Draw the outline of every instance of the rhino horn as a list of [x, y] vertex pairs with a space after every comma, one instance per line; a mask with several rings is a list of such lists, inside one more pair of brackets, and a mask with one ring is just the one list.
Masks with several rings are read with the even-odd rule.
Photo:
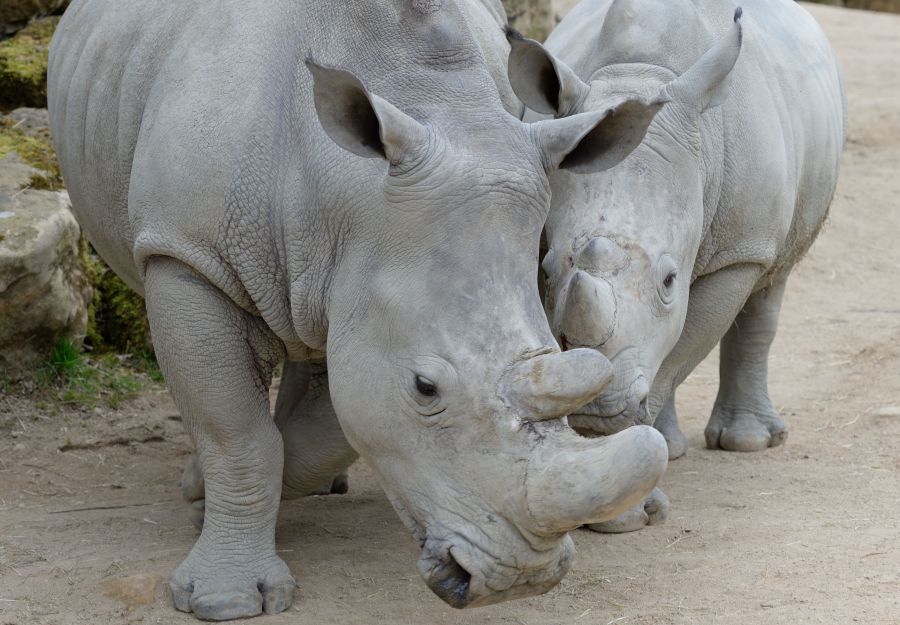
[[564, 300], [558, 308], [554, 328], [564, 348], [569, 344], [596, 347], [602, 345], [609, 340], [615, 330], [617, 306], [615, 293], [611, 285], [604, 279], [595, 277], [580, 269], [576, 269], [573, 273], [567, 288], [564, 292]]
[[525, 420], [553, 419], [562, 417], [596, 397], [612, 380], [613, 367], [607, 358], [595, 350], [575, 349], [562, 353], [554, 352], [530, 358], [516, 365], [506, 374], [502, 383], [501, 394], [507, 403]]
[[557, 436], [545, 438], [530, 461], [526, 481], [526, 501], [537, 532], [550, 535], [569, 531], [581, 525], [609, 520], [639, 504], [654, 488], [666, 469], [668, 458], [667, 445], [662, 435], [651, 426], [637, 425], [613, 435], [599, 438], [583, 438], [570, 431], [557, 432]]

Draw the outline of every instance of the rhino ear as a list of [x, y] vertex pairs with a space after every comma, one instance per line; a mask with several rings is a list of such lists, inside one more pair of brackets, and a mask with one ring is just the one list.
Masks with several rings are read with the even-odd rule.
[[665, 102], [662, 98], [649, 102], [633, 99], [624, 101], [613, 109], [579, 114], [559, 119], [542, 121], [531, 124], [544, 156], [545, 167], [549, 170], [559, 168], [581, 173], [592, 173], [612, 168], [627, 157], [642, 141], [652, 120]]
[[394, 166], [409, 158], [428, 143], [428, 132], [424, 126], [382, 98], [368, 92], [359, 79], [348, 71], [323, 66], [307, 59], [306, 64], [314, 78], [314, 103], [321, 126], [327, 135], [339, 146], [359, 156], [370, 158], [384, 158]]
[[584, 82], [564, 63], [557, 59], [538, 42], [524, 37], [512, 28], [507, 27], [506, 34], [511, 47], [508, 63], [508, 78], [517, 97], [529, 108], [539, 113], [550, 114], [561, 117], [574, 113], [589, 91], [589, 86]]
[[684, 73], [664, 88], [664, 93], [676, 102], [699, 112], [721, 104], [727, 99], [729, 82], [728, 77], [738, 59], [742, 47], [743, 31], [741, 22], [742, 10], [739, 6], [735, 11], [733, 24], [727, 33], [711, 48], [705, 53]]

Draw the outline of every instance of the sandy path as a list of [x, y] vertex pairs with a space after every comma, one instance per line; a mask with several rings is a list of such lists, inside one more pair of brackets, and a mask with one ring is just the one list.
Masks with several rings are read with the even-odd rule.
[[[717, 388], [714, 356], [702, 365], [679, 395], [679, 407], [692, 447], [687, 457], [672, 464], [663, 484], [674, 505], [668, 524], [621, 537], [577, 532], [578, 561], [561, 586], [542, 597], [469, 612], [455, 612], [429, 593], [415, 571], [416, 548], [364, 466], [353, 469], [350, 496], [306, 499], [284, 505], [279, 528], [279, 548], [301, 584], [295, 605], [287, 614], [265, 618], [259, 623], [348, 624], [649, 624], [900, 624], [900, 289], [900, 65], [900, 17], [809, 5], [823, 24], [842, 60], [850, 92], [851, 127], [843, 174], [829, 224], [789, 285], [772, 362], [772, 395], [792, 429], [787, 446], [757, 454], [732, 454], [702, 450], [702, 431]], [[0, 625], [137, 622], [190, 624], [194, 619], [174, 612], [161, 584], [150, 604], [131, 608], [101, 592], [108, 581], [135, 575], [166, 576], [186, 553], [197, 535], [187, 520], [175, 486], [188, 445], [167, 396], [148, 396], [116, 413], [56, 413], [22, 400], [0, 396]], [[97, 447], [57, 451], [66, 442]]]

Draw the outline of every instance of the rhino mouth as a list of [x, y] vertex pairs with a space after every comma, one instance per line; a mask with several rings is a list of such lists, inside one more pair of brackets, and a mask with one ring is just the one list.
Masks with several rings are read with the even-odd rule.
[[569, 415], [568, 420], [569, 426], [582, 435], [609, 435], [614, 434], [634, 425], [651, 425], [652, 421], [647, 404], [647, 400], [642, 400], [635, 409], [624, 407], [618, 410], [605, 410], [603, 404], [595, 401], [581, 408]]
[[537, 566], [524, 569], [504, 564], [484, 550], [460, 536], [454, 536], [451, 540], [437, 541], [426, 540], [417, 566], [425, 582], [434, 593], [449, 605], [458, 609], [485, 606], [513, 599], [522, 598], [544, 593], [556, 586], [570, 568], [574, 553], [574, 545], [567, 535], [559, 547], [541, 555]]
[[458, 609], [484, 606], [509, 600], [542, 594], [556, 586], [569, 569], [574, 558], [574, 544], [569, 536], [545, 545], [533, 545], [525, 534], [508, 521], [506, 531], [515, 533], [515, 540], [500, 541], [500, 544], [516, 543], [530, 554], [528, 566], [522, 566], [521, 552], [516, 552], [511, 565], [464, 536], [438, 523], [432, 532], [410, 514], [401, 501], [386, 490], [388, 497], [399, 516], [419, 544], [421, 552], [416, 566], [429, 589], [449, 605]]

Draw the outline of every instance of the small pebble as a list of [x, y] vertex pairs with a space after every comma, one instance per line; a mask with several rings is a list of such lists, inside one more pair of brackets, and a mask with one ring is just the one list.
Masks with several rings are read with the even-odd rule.
[[895, 417], [900, 416], [900, 406], [883, 406], [875, 411], [874, 414], [876, 416], [891, 417]]

